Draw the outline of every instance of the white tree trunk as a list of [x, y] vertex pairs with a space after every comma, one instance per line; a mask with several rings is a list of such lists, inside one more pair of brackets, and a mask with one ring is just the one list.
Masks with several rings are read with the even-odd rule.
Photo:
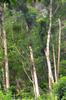
[[[3, 38], [4, 40], [3, 41], [4, 45], [3, 43], [4, 48], [4, 52], [5, 64], [5, 71], [6, 83], [6, 90], [8, 90], [10, 86], [9, 81], [9, 72], [8, 59], [8, 55], [7, 44], [6, 31], [4, 29], [4, 25], [3, 27]], [[4, 3], [4, 10], [6, 6]]]
[[9, 87], [9, 72], [8, 61], [8, 57], [7, 48], [7, 44], [6, 33], [4, 29], [3, 30], [3, 41], [4, 53], [5, 65], [5, 75], [6, 85], [6, 89], [10, 88]]
[[34, 61], [33, 53], [32, 48], [32, 46], [29, 46], [30, 53], [30, 57], [32, 65], [31, 71], [32, 77], [33, 82], [34, 92], [36, 98], [40, 96], [38, 83], [37, 75], [35, 66]]
[[49, 89], [53, 88], [52, 87], [52, 83], [54, 83], [54, 81], [51, 67], [51, 63], [49, 54], [50, 54], [49, 48], [50, 42], [51, 31], [52, 23], [52, 0], [50, 0], [50, 8], [49, 21], [50, 19], [49, 23], [49, 27], [48, 32], [47, 41], [45, 53], [48, 67], [48, 73], [49, 85]]
[[4, 29], [4, 19], [3, 10], [5, 9], [3, 5], [2, 7], [1, 16], [1, 32], [3, 44], [4, 52], [4, 56], [5, 62], [4, 60], [5, 66], [4, 64], [5, 76], [5, 84], [7, 90], [9, 87], [9, 73], [8, 62], [8, 58], [7, 45], [6, 33]]
[[60, 61], [60, 52], [61, 40], [61, 22], [60, 18], [58, 19], [59, 25], [59, 31], [58, 44], [58, 56], [57, 69], [57, 74], [59, 78], [59, 73]]
[[56, 61], [55, 55], [54, 44], [53, 46], [53, 55], [54, 67], [54, 71], [55, 81], [57, 84], [57, 72]]
[[46, 51], [45, 50], [46, 59], [47, 59], [48, 71], [48, 76], [49, 86], [49, 90], [51, 90], [52, 89], [52, 85], [54, 82], [53, 74], [52, 73], [51, 64], [49, 56], [48, 56]]

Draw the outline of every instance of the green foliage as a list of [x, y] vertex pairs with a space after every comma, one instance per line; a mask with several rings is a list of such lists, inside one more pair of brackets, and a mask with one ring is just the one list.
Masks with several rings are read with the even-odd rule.
[[55, 97], [55, 95], [51, 92], [49, 93], [47, 93], [40, 96], [37, 100], [56, 100]]
[[32, 95], [30, 92], [24, 91], [20, 91], [19, 94], [16, 95], [16, 98], [19, 98], [20, 97], [24, 99], [24, 100], [28, 99], [26, 100], [33, 100], [31, 99], [35, 97], [33, 96]]
[[62, 0], [62, 3], [65, 3], [66, 1], [66, 0]]
[[2, 93], [4, 92], [0, 91], [0, 92], [0, 100], [12, 100], [12, 96], [11, 92]]
[[62, 98], [62, 100], [66, 100], [66, 96], [65, 94]]
[[[8, 49], [8, 53], [9, 71], [10, 83], [11, 87], [10, 90], [11, 90], [14, 95], [15, 93], [17, 100], [20, 96], [22, 99], [23, 100], [35, 100], [34, 95], [33, 89], [33, 85], [31, 81], [29, 80], [32, 79], [31, 74], [31, 67], [30, 56], [29, 45], [31, 44], [32, 46], [34, 58], [35, 65], [38, 78], [39, 85], [40, 89], [40, 92], [41, 96], [36, 100], [55, 100], [55, 96], [59, 97], [58, 98], [58, 100], [66, 100], [66, 77], [61, 78], [58, 82], [54, 87], [54, 93], [52, 90], [52, 93], [48, 93], [48, 76], [46, 60], [45, 56], [44, 51], [46, 47], [47, 34], [49, 23], [49, 6], [50, 0], [37, 0], [41, 2], [37, 2], [39, 3], [43, 3], [47, 12], [47, 13], [37, 10], [32, 4], [32, 0], [0, 0], [0, 2], [5, 3], [3, 2], [14, 4], [18, 1], [18, 5], [13, 9], [6, 8], [4, 12], [4, 28], [6, 31], [6, 36]], [[61, 17], [62, 23], [63, 32], [62, 33], [61, 52], [60, 72], [60, 76], [66, 76], [66, 55], [66, 28], [66, 5], [65, 0], [57, 0], [53, 0], [53, 11], [52, 28], [52, 32], [50, 46], [50, 53], [51, 65], [53, 66], [52, 49], [52, 47], [51, 47], [54, 43], [55, 47], [56, 59], [57, 62], [57, 58], [58, 40], [58, 23], [57, 21], [59, 17]], [[4, 62], [3, 45], [1, 39], [0, 41], [0, 67], [0, 87], [1, 89], [3, 85], [2, 79], [3, 81], [2, 69], [4, 66]], [[12, 100], [12, 96], [11, 92], [3, 93], [5, 92], [0, 91], [0, 100]], [[54, 70], [54, 68], [55, 67], [52, 67], [52, 71], [55, 71]], [[61, 5], [61, 1], [62, 1], [63, 5]], [[55, 13], [56, 7], [57, 9], [57, 11]], [[59, 6], [59, 8], [57, 8], [58, 4]], [[43, 10], [42, 6], [41, 9]], [[30, 79], [28, 78], [29, 75]], [[12, 5], [10, 6], [9, 4], [10, 8]], [[54, 72], [53, 73], [54, 76]]]
[[64, 99], [66, 96], [66, 77], [62, 77], [62, 79], [61, 77], [57, 84], [55, 84], [54, 89], [55, 94], [56, 93], [58, 100], [64, 100]]
[[60, 71], [60, 75], [62, 76], [66, 76], [66, 60], [62, 60], [61, 62]]
[[17, 0], [0, 0], [1, 3], [10, 3], [8, 4], [13, 3], [14, 3], [15, 5], [16, 1]]

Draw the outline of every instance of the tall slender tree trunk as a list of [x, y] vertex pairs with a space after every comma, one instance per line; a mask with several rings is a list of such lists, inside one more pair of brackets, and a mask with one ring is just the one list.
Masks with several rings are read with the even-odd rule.
[[[2, 30], [1, 32], [2, 28], [2, 6], [0, 4], [0, 43], [2, 43]], [[5, 91], [5, 76], [4, 71], [4, 67], [2, 65], [2, 85]], [[1, 45], [2, 47], [2, 44]]]
[[32, 65], [31, 71], [32, 77], [33, 82], [34, 92], [36, 98], [40, 96], [38, 83], [37, 75], [35, 66], [34, 61], [33, 52], [32, 47], [33, 46], [29, 45], [30, 55], [30, 57]]
[[52, 0], [50, 0], [50, 8], [49, 21], [49, 27], [48, 32], [47, 41], [45, 53], [48, 67], [48, 74], [49, 86], [50, 91], [52, 87], [52, 83], [54, 83], [54, 81], [51, 67], [50, 54], [49, 48], [50, 42], [51, 31], [52, 23]]
[[56, 61], [55, 55], [54, 44], [53, 46], [53, 55], [54, 67], [54, 71], [55, 81], [57, 84], [57, 72]]
[[5, 65], [5, 75], [6, 85], [6, 89], [10, 88], [9, 87], [9, 72], [8, 61], [8, 57], [7, 48], [7, 44], [6, 33], [4, 29], [3, 30], [3, 41], [4, 53]]
[[57, 73], [59, 79], [59, 73], [60, 61], [60, 52], [61, 40], [61, 22], [60, 18], [58, 19], [59, 25], [59, 30], [58, 43], [58, 56], [57, 69]]
[[5, 81], [6, 91], [9, 87], [9, 73], [8, 62], [8, 58], [7, 45], [6, 33], [4, 29], [4, 17], [3, 12], [5, 8], [4, 9], [5, 5], [5, 3], [1, 8], [1, 13], [0, 11], [1, 17], [0, 15], [1, 19], [1, 31], [3, 44], [4, 52], [4, 59], [5, 59], [4, 63], [5, 75]]

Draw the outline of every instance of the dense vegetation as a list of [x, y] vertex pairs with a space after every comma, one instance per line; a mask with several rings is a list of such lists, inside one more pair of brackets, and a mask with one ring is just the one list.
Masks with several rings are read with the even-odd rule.
[[66, 34], [66, 0], [0, 0], [0, 100], [66, 100]]

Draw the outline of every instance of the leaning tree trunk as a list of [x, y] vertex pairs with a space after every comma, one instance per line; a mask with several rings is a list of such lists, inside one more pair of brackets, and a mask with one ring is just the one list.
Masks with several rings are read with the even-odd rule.
[[52, 86], [53, 82], [54, 84], [54, 79], [53, 78], [51, 66], [50, 55], [49, 47], [50, 41], [51, 32], [52, 22], [52, 0], [50, 0], [50, 10], [49, 19], [50, 19], [49, 23], [49, 27], [48, 32], [47, 41], [45, 53], [48, 67], [48, 73], [49, 85], [49, 90], [51, 90]]
[[57, 69], [57, 73], [59, 79], [59, 73], [60, 61], [60, 51], [61, 39], [61, 22], [60, 18], [58, 19], [59, 25], [59, 31], [58, 44], [58, 56]]
[[30, 55], [31, 65], [32, 63], [31, 71], [33, 83], [34, 93], [36, 98], [40, 96], [39, 89], [37, 76], [36, 69], [35, 67], [33, 54], [32, 47], [33, 46], [29, 45]]
[[5, 5], [1, 7], [2, 11], [1, 9], [1, 17], [0, 15], [1, 19], [1, 31], [3, 44], [4, 52], [4, 63], [5, 75], [5, 83], [6, 91], [9, 87], [9, 73], [8, 62], [8, 58], [7, 45], [6, 33], [4, 29], [4, 17], [3, 12], [5, 8], [4, 9]]

